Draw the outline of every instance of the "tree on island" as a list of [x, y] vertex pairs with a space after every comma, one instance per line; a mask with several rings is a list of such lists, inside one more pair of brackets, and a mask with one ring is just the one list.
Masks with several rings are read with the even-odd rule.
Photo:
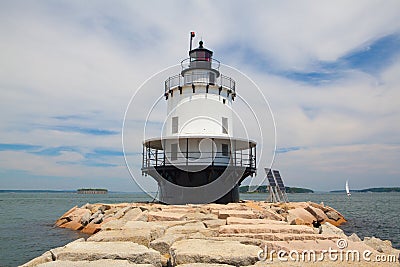
[[[252, 192], [249, 192], [249, 187], [250, 186], [242, 186], [239, 188], [239, 192], [242, 193], [268, 193], [268, 187], [265, 185], [261, 185], [263, 186], [259, 186], [256, 190], [250, 190]], [[314, 191], [310, 189], [295, 187], [286, 187], [286, 193], [314, 193]]]

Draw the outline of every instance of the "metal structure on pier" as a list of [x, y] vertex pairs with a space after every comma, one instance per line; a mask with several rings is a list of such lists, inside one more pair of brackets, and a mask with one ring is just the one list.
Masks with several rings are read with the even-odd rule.
[[269, 194], [269, 195], [266, 201], [275, 203], [278, 202], [289, 202], [286, 192], [286, 188], [284, 184], [281, 176], [279, 171], [277, 170], [272, 170], [269, 168], [265, 168], [265, 171], [267, 175], [267, 179], [268, 183], [267, 187]]

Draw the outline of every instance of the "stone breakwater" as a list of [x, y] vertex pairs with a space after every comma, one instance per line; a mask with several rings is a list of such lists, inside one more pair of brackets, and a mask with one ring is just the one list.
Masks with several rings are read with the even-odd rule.
[[[210, 204], [166, 205], [154, 203], [90, 204], [70, 209], [55, 222], [56, 226], [83, 232], [92, 235], [86, 240], [82, 238], [61, 247], [53, 249], [30, 261], [22, 266], [139, 266], [143, 267], [156, 266], [210, 266], [286, 266], [288, 262], [279, 262], [276, 253], [272, 261], [260, 261], [260, 250], [288, 251], [295, 250], [301, 253], [306, 250], [312, 250], [317, 253], [330, 248], [337, 249], [338, 240], [345, 242], [347, 250], [370, 251], [375, 255], [386, 254], [398, 255], [399, 251], [393, 249], [390, 242], [372, 238], [365, 238], [363, 242], [354, 234], [348, 237], [337, 226], [347, 221], [339, 212], [330, 207], [310, 202], [303, 202], [274, 204], [263, 202], [244, 201], [240, 203], [220, 204]], [[343, 265], [343, 262], [326, 261], [307, 264], [311, 266], [326, 266]], [[380, 266], [375, 263], [361, 262], [359, 266]], [[291, 266], [303, 266], [304, 262], [291, 262]], [[319, 221], [321, 226], [316, 228], [312, 225]]]

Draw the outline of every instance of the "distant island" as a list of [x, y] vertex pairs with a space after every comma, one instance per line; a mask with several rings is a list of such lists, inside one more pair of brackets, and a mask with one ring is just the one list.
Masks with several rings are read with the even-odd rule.
[[[350, 190], [350, 192], [362, 192], [360, 193], [373, 192], [377, 193], [386, 192], [400, 192], [400, 187], [382, 187], [378, 188], [372, 188], [357, 190]], [[333, 193], [341, 193], [346, 191], [344, 190], [336, 190], [332, 191], [329, 192]]]
[[2, 189], [1, 191], [0, 189], [0, 193], [76, 193], [76, 190], [51, 190], [33, 189]]
[[[242, 193], [268, 193], [267, 186], [265, 185], [261, 185], [263, 186], [259, 186], [255, 191], [248, 192], [249, 190], [249, 186], [242, 186], [239, 188], [239, 192]], [[314, 193], [314, 191], [310, 189], [295, 187], [286, 187], [286, 193]]]
[[80, 188], [82, 189], [78, 189], [77, 192], [79, 194], [107, 194], [108, 192], [108, 190], [106, 189], [100, 189], [84, 188]]

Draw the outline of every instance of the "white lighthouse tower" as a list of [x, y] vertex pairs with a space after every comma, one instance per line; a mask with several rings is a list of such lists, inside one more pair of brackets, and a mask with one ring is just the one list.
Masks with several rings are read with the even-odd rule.
[[191, 33], [189, 57], [181, 62], [182, 72], [165, 80], [165, 98], [167, 102], [167, 116], [161, 137], [148, 139], [143, 142], [143, 151], [142, 170], [143, 174], [152, 176], [157, 181], [159, 188], [159, 200], [164, 203], [175, 204], [200, 203], [213, 202], [220, 203], [239, 202], [239, 185], [247, 177], [256, 173], [256, 143], [250, 140], [235, 138], [233, 128], [233, 116], [232, 105], [236, 95], [235, 81], [231, 78], [223, 75], [219, 72], [220, 62], [212, 58], [213, 52], [203, 47], [203, 42], [199, 41], [199, 47], [192, 50], [192, 39], [195, 33]]

